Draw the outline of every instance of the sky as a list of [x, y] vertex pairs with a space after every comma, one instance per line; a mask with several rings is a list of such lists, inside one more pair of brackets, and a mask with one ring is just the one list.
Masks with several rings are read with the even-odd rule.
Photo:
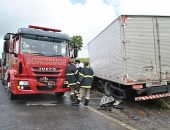
[[90, 41], [99, 33], [105, 28], [117, 17], [121, 14], [132, 14], [155, 15], [170, 15], [169, 0], [0, 0], [0, 53], [2, 53], [3, 41], [3, 37], [6, 33], [11, 32], [16, 33], [19, 28], [24, 27], [28, 27], [28, 25], [34, 25], [60, 29], [65, 33], [69, 34], [71, 36], [77, 35], [81, 35], [83, 38], [84, 47], [83, 47], [81, 52], [79, 52], [79, 57], [88, 57], [87, 43]]

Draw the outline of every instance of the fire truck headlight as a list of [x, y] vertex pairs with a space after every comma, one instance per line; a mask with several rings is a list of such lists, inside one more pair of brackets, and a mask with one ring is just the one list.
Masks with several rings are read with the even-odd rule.
[[29, 85], [29, 82], [27, 81], [19, 81], [19, 85], [25, 86], [23, 85]]

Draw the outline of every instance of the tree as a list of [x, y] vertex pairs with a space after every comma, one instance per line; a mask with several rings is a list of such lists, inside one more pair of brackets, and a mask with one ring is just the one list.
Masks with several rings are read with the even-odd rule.
[[81, 40], [83, 40], [81, 36], [77, 35], [72, 37], [71, 38], [71, 39], [69, 43], [73, 49], [74, 48], [76, 47], [73, 45], [76, 45], [78, 50], [82, 50], [81, 49], [83, 46], [83, 41]]

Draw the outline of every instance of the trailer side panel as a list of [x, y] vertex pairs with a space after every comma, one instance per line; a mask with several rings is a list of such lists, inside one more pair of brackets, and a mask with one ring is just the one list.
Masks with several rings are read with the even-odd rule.
[[123, 56], [122, 48], [121, 31], [121, 21], [119, 17], [117, 20], [116, 20], [112, 23], [103, 31], [95, 38], [90, 42], [88, 48], [89, 46], [90, 64], [91, 66], [94, 70], [95, 74], [97, 77], [113, 81], [118, 82], [122, 82], [122, 80], [121, 78], [124, 73]]

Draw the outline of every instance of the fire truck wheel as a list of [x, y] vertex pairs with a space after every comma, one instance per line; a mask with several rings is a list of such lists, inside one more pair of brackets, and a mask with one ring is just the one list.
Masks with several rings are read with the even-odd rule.
[[55, 95], [56, 98], [60, 98], [63, 97], [64, 93], [65, 92], [56, 92]]
[[3, 85], [7, 85], [6, 81], [5, 80], [1, 80], [2, 84]]
[[16, 100], [18, 96], [18, 95], [13, 94], [11, 90], [10, 93], [10, 100]]
[[16, 100], [18, 96], [19, 95], [16, 95], [12, 92], [11, 87], [10, 76], [8, 74], [7, 83], [7, 91], [9, 92], [10, 96], [10, 100]]

